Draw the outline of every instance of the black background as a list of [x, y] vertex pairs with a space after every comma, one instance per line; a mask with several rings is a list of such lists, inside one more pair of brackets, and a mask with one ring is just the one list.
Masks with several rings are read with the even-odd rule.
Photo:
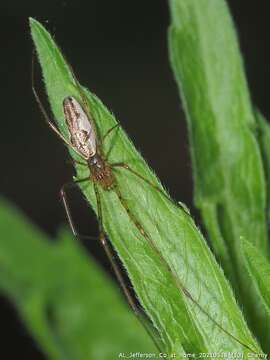
[[[1, 74], [1, 103], [0, 107], [1, 135], [0, 145], [1, 163], [0, 192], [25, 212], [32, 220], [53, 237], [59, 225], [66, 220], [58, 195], [61, 185], [71, 179], [73, 169], [66, 164], [67, 153], [63, 145], [46, 126], [32, 96], [30, 78], [32, 43], [29, 33], [28, 16], [32, 16], [43, 23], [54, 36], [82, 83], [95, 92], [116, 116], [174, 198], [186, 203], [196, 215], [192, 205], [192, 191], [191, 168], [185, 123], [176, 87], [168, 62], [166, 37], [169, 20], [167, 1], [162, 0], [110, 1], [101, 0], [75, 1], [11, 1], [0, 4]], [[229, 4], [238, 30], [249, 83], [254, 103], [270, 118], [270, 80], [269, 5], [267, 0], [258, 2], [229, 0]], [[7, 351], [6, 359], [40, 359], [44, 358], [23, 327], [11, 305], [2, 297], [0, 306], [1, 354]], [[82, 233], [97, 234], [95, 215], [90, 223], [88, 210], [79, 195], [75, 193], [72, 200], [74, 219]], [[104, 259], [97, 244], [91, 243], [91, 252], [104, 263]]]

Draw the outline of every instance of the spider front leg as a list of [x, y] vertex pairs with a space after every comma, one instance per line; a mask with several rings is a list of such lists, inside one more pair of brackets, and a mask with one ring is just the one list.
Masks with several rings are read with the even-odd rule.
[[103, 136], [101, 141], [101, 145], [103, 145], [105, 141], [105, 140], [110, 133], [114, 130], [118, 128], [120, 125], [119, 123], [118, 123], [113, 126], [114, 127], [109, 128]]
[[[116, 130], [119, 129], [120, 124], [118, 123], [117, 123], [106, 131], [106, 132], [102, 137], [99, 144], [98, 145], [99, 151], [104, 155], [103, 146], [105, 142], [105, 141], [108, 137], [109, 133], [110, 135], [116, 128]], [[111, 151], [113, 147], [113, 141], [112, 141], [108, 150], [106, 156], [104, 156], [104, 159], [107, 160]], [[115, 134], [116, 136], [116, 133]]]
[[67, 183], [63, 185], [60, 191], [60, 195], [66, 214], [69, 225], [74, 236], [79, 240], [83, 238], [88, 239], [93, 239], [94, 237], [89, 236], [81, 235], [78, 233], [72, 217], [68, 199], [67, 194], [67, 188], [71, 188], [76, 186], [79, 183], [85, 182], [85, 181], [89, 180], [89, 176], [86, 178], [81, 179], [71, 182]]

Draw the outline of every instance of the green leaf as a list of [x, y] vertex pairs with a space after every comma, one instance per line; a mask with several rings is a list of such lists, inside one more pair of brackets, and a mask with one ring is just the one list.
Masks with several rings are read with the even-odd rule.
[[264, 312], [266, 315], [263, 322], [261, 324], [261, 328], [264, 333], [269, 334], [270, 310], [270, 266], [269, 261], [262, 252], [250, 243], [245, 240], [242, 240], [242, 244], [246, 258], [246, 264], [249, 274], [250, 279], [255, 286], [258, 296], [259, 301], [256, 303], [257, 311]]
[[241, 235], [264, 252], [268, 252], [266, 217], [265, 219], [266, 196], [264, 175], [260, 150], [255, 136], [256, 124], [251, 104], [234, 26], [225, 1], [199, 0], [170, 0], [172, 22], [169, 33], [169, 47], [171, 62], [184, 107], [188, 126], [193, 172], [196, 206], [200, 209], [202, 217], [216, 255], [232, 283], [256, 334], [269, 349], [269, 338], [261, 329], [261, 325], [265, 318], [265, 314], [254, 311], [254, 306], [257, 301], [257, 297], [243, 268], [244, 258], [239, 246]]
[[127, 353], [131, 351], [154, 352], [155, 350], [150, 339], [145, 335], [144, 330], [123, 302], [115, 288], [94, 261], [87, 256], [81, 247], [68, 232], [62, 231], [56, 242], [52, 242], [39, 230], [28, 222], [20, 212], [1, 199], [0, 204], [0, 291], [11, 299], [28, 329], [50, 359], [67, 359], [82, 360], [89, 359], [106, 360], [117, 359], [120, 352]]
[[243, 243], [243, 246], [246, 257], [248, 269], [251, 277], [255, 284], [263, 300], [266, 310], [270, 315], [270, 264], [268, 259], [254, 246], [250, 243], [242, 239]]
[[[258, 346], [252, 337], [237, 306], [230, 288], [220, 268], [216, 263], [203, 238], [190, 217], [184, 210], [166, 199], [162, 194], [126, 170], [112, 168], [117, 184], [117, 188], [127, 202], [129, 210], [141, 224], [147, 236], [143, 236], [129, 217], [126, 210], [121, 204], [114, 190], [108, 191], [100, 189], [103, 212], [104, 227], [125, 268], [128, 273], [139, 300], [161, 336], [166, 352], [180, 354], [187, 352], [238, 350], [247, 353], [248, 349], [230, 336], [229, 333], [254, 350], [259, 350]], [[64, 135], [68, 136], [63, 114], [62, 103], [65, 96], [73, 96], [82, 101], [70, 70], [56, 45], [46, 30], [36, 20], [30, 19], [32, 35], [41, 65], [47, 93], [56, 124]], [[103, 147], [105, 155], [111, 148], [108, 159], [109, 163], [126, 162], [141, 175], [158, 186], [162, 186], [120, 127], [114, 134], [107, 139]], [[99, 138], [116, 123], [115, 119], [96, 96], [81, 87], [86, 95]], [[81, 184], [83, 194], [96, 212], [96, 202], [91, 181]], [[83, 178], [89, 174], [89, 169], [76, 165], [77, 178]], [[214, 318], [227, 331], [223, 331], [213, 322]], [[186, 288], [192, 296], [193, 300], [188, 297]], [[212, 316], [211, 320], [205, 311]], [[70, 155], [75, 156], [72, 150]], [[138, 100], [136, 106], [140, 105]]]
[[255, 112], [255, 113], [258, 126], [257, 131], [257, 137], [260, 147], [263, 161], [266, 181], [267, 199], [267, 219], [269, 222], [270, 218], [270, 126], [269, 124], [262, 114], [258, 111]]

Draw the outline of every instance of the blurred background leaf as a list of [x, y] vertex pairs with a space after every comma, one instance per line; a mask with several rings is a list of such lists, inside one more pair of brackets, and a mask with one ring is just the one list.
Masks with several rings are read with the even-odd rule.
[[0, 207], [0, 289], [2, 294], [7, 294], [18, 311], [23, 322], [50, 359], [86, 359], [109, 360], [118, 358], [119, 353], [142, 352], [155, 352], [155, 347], [143, 328], [124, 302], [119, 292], [92, 258], [86, 255], [83, 249], [65, 229], [61, 231], [56, 242], [52, 243], [42, 232], [33, 225], [17, 210], [1, 198]]

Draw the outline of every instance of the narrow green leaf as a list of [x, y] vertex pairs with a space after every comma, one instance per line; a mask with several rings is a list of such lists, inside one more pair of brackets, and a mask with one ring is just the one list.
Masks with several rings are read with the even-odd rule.
[[[238, 350], [247, 353], [248, 349], [223, 331], [192, 301], [178, 288], [183, 284], [205, 311], [235, 337], [255, 350], [259, 348], [252, 337], [235, 302], [232, 292], [222, 272], [216, 263], [202, 236], [187, 213], [169, 201], [161, 194], [134, 175], [123, 169], [113, 169], [117, 183], [117, 187], [128, 204], [129, 209], [142, 225], [149, 238], [144, 237], [129, 218], [114, 191], [104, 191], [100, 188], [105, 230], [125, 267], [140, 301], [159, 333], [168, 353], [183, 354], [183, 348], [187, 352]], [[71, 95], [81, 101], [80, 95], [63, 57], [48, 32], [36, 21], [31, 19], [31, 30], [41, 66], [50, 104], [56, 122], [63, 135], [67, 135], [63, 114], [62, 103], [65, 96]], [[161, 186], [153, 173], [131, 143], [121, 128], [104, 143], [105, 154], [111, 149], [108, 160], [110, 163], [119, 162], [126, 162], [135, 170], [156, 185]], [[86, 95], [99, 137], [116, 123], [115, 119], [96, 96], [82, 88]], [[96, 201], [93, 191], [93, 186], [90, 181], [81, 185], [84, 195], [96, 212]], [[89, 174], [89, 170], [81, 166], [76, 166], [77, 178], [83, 178]], [[138, 100], [135, 106], [140, 106]]]
[[254, 306], [257, 301], [257, 297], [243, 269], [244, 259], [239, 244], [241, 235], [264, 252], [268, 251], [265, 212], [266, 201], [265, 182], [261, 156], [255, 133], [256, 125], [245, 78], [242, 61], [232, 20], [225, 1], [199, 0], [170, 0], [172, 22], [169, 33], [169, 47], [171, 62], [184, 106], [187, 119], [194, 178], [195, 199], [196, 205], [201, 211], [202, 217], [217, 257], [223, 266], [243, 304], [256, 335], [269, 347], [269, 338], [260, 330], [265, 314], [255, 313]]
[[122, 300], [114, 287], [93, 260], [89, 259], [78, 244], [68, 232], [62, 231], [57, 242], [50, 242], [45, 235], [27, 221], [23, 215], [1, 199], [0, 206], [0, 292], [11, 299], [28, 329], [38, 342], [49, 359], [58, 359], [83, 360], [87, 359], [108, 360], [117, 359], [120, 352], [126, 353], [139, 351], [153, 353], [155, 349], [152, 344], [151, 339], [145, 336], [144, 330]]
[[264, 311], [267, 315], [261, 325], [262, 330], [267, 335], [269, 331], [270, 311], [270, 266], [269, 261], [260, 250], [259, 250], [249, 242], [243, 240], [242, 246], [243, 246], [246, 257], [246, 263], [247, 267], [251, 280], [255, 285], [258, 292], [258, 297], [260, 301], [257, 302], [256, 307], [260, 309], [257, 311]]
[[246, 256], [247, 264], [250, 275], [256, 285], [259, 292], [262, 297], [265, 306], [270, 316], [270, 264], [268, 259], [254, 246], [250, 243], [242, 239], [243, 243], [244, 251]]
[[258, 126], [257, 131], [257, 137], [260, 147], [263, 161], [266, 180], [267, 198], [267, 219], [269, 222], [270, 218], [270, 126], [268, 122], [264, 117], [259, 111], [255, 112]]

